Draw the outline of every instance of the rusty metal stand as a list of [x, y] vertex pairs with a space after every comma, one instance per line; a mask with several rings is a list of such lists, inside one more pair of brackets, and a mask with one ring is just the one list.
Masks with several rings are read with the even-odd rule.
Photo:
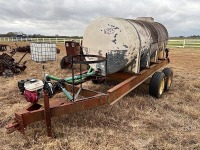
[[44, 91], [44, 96], [43, 94], [44, 98], [44, 113], [46, 125], [47, 133], [48, 137], [52, 137], [52, 133], [51, 130], [52, 132], [51, 119], [51, 114], [49, 102], [49, 98], [47, 92], [48, 91]]

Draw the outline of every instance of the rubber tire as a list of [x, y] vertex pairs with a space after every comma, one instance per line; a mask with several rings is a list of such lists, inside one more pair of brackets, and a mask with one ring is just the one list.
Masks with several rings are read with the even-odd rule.
[[66, 62], [66, 60], [68, 57], [69, 56], [65, 56], [61, 59], [60, 64], [61, 69], [64, 69], [69, 68], [70, 70], [70, 66], [71, 64]]
[[[173, 79], [173, 72], [171, 68], [165, 68], [161, 71], [165, 74], [165, 91], [168, 91], [170, 89]], [[169, 84], [170, 80], [171, 80], [170, 86]], [[171, 78], [172, 79], [170, 79], [170, 78]]]
[[60, 64], [61, 69], [64, 69], [68, 67], [66, 67], [65, 58], [68, 56], [65, 56], [61, 59]]
[[103, 78], [95, 79], [92, 80], [93, 84], [101, 84], [105, 82], [105, 78], [101, 77]]
[[100, 84], [101, 82], [97, 80], [92, 80], [92, 83], [95, 84]]
[[164, 87], [162, 93], [159, 92], [161, 87], [161, 83], [164, 79], [165, 82], [165, 74], [162, 72], [155, 72], [152, 77], [150, 81], [149, 88], [149, 94], [154, 97], [159, 98], [161, 98], [163, 94], [164, 90]]

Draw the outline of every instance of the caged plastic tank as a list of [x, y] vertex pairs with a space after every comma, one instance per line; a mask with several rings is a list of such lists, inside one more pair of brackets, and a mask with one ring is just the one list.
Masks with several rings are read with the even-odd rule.
[[[140, 17], [134, 20], [130, 19], [115, 18], [107, 17], [101, 17], [91, 22], [86, 29], [83, 36], [83, 44], [82, 42], [83, 50], [84, 55], [99, 55], [105, 57], [107, 52], [108, 65], [107, 66], [107, 73], [110, 74], [115, 73], [122, 70], [127, 72], [138, 73], [140, 72], [140, 68], [145, 67], [149, 68], [150, 62], [157, 62], [157, 60], [165, 57], [165, 49], [167, 44], [168, 38], [168, 33], [165, 27], [161, 24], [157, 22], [154, 22], [154, 19], [150, 17]], [[101, 63], [99, 64], [89, 64], [94, 69], [101, 69], [103, 75], [105, 72], [105, 63]], [[86, 60], [90, 60], [95, 58], [86, 57]]]

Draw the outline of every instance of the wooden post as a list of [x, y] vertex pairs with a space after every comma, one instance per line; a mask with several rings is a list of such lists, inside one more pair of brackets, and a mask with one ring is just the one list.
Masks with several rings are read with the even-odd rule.
[[185, 48], [185, 42], [186, 42], [184, 38], [183, 44], [183, 48]]

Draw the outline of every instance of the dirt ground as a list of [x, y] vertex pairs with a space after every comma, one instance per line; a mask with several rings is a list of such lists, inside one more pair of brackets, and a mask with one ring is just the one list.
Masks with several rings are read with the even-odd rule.
[[[6, 78], [0, 77], [0, 107], [0, 141], [1, 149], [9, 150], [16, 149], [26, 149], [35, 150], [44, 149], [48, 150], [70, 149], [77, 150], [112, 149], [116, 150], [120, 149], [150, 149], [154, 150], [159, 149], [200, 149], [200, 49], [190, 49], [172, 48], [169, 54], [171, 61], [169, 65], [174, 71], [174, 78], [172, 87], [170, 91], [164, 94], [162, 98], [158, 100], [148, 95], [148, 85], [144, 84], [140, 86], [112, 106], [108, 105], [89, 110], [84, 111], [52, 119], [53, 133], [54, 138], [47, 138], [46, 133], [45, 122], [37, 122], [30, 125], [26, 128], [25, 136], [18, 132], [14, 132], [11, 134], [6, 134], [5, 125], [11, 122], [15, 112], [23, 108], [28, 104], [23, 98], [18, 89], [17, 84], [19, 80], [30, 78], [37, 78], [42, 79], [44, 72], [42, 68], [42, 64], [34, 62], [30, 59], [30, 55], [27, 55], [24, 60], [27, 60], [27, 69], [20, 74], [10, 78]], [[62, 44], [56, 46], [61, 49], [61, 53], [57, 55], [57, 61], [45, 63], [45, 72], [60, 77], [65, 77], [72, 73], [68, 70], [61, 70], [58, 63], [65, 54], [65, 50]], [[14, 58], [19, 59], [22, 54], [17, 54]], [[27, 45], [20, 42], [19, 45]], [[93, 85], [90, 82], [88, 86]]]

